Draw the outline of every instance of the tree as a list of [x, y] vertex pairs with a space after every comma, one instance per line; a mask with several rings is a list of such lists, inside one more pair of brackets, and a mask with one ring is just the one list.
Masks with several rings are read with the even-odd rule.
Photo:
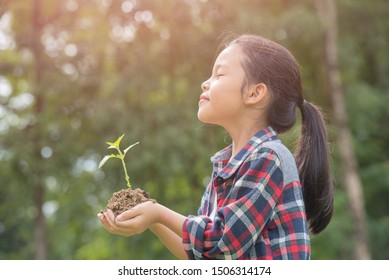
[[353, 217], [355, 228], [353, 234], [355, 241], [355, 257], [358, 259], [371, 259], [368, 247], [368, 240], [366, 216], [363, 193], [363, 188], [361, 180], [358, 174], [358, 164], [353, 149], [352, 138], [348, 123], [347, 112], [343, 95], [344, 95], [342, 87], [341, 76], [339, 68], [337, 43], [338, 29], [336, 10], [336, 3], [332, 0], [315, 0], [318, 13], [322, 19], [324, 28], [325, 54], [324, 59], [326, 78], [328, 85], [327, 91], [330, 97], [333, 110], [333, 117], [337, 127], [337, 134], [338, 148], [344, 172], [344, 182], [349, 198], [349, 203]]

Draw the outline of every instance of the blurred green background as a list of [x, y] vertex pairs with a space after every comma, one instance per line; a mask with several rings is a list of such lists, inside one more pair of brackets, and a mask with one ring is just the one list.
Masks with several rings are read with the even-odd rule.
[[[0, 0], [0, 259], [175, 259], [151, 232], [129, 238], [111, 235], [99, 224], [96, 215], [105, 205], [111, 193], [126, 186], [119, 160], [110, 161], [100, 170], [97, 164], [107, 152], [105, 142], [115, 140], [124, 133], [123, 148], [139, 140], [139, 144], [130, 151], [126, 160], [132, 184], [146, 190], [161, 203], [185, 215], [195, 214], [211, 171], [210, 157], [231, 141], [221, 128], [201, 124], [197, 118], [197, 103], [201, 92], [200, 85], [209, 76], [221, 37], [228, 32], [259, 34], [274, 40], [289, 48], [302, 65], [305, 98], [323, 107], [330, 126], [332, 155], [336, 189], [334, 218], [326, 230], [312, 239], [312, 259], [356, 259], [360, 243], [355, 239], [354, 218], [350, 210], [353, 203], [344, 187], [342, 165], [338, 152], [331, 102], [327, 92], [324, 64], [324, 36], [314, 1], [308, 0], [163, 0]], [[337, 0], [336, 4], [339, 36], [337, 44], [342, 82], [355, 155], [358, 163], [356, 167], [363, 185], [364, 210], [368, 237], [368, 251], [372, 259], [389, 259], [389, 112], [387, 108], [389, 99], [389, 2], [385, 0]], [[291, 150], [298, 131], [298, 124], [294, 131], [282, 137]]]

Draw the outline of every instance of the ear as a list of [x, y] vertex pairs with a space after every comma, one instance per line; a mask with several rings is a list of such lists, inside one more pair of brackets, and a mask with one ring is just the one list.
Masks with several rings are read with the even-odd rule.
[[269, 98], [269, 94], [267, 86], [263, 83], [258, 83], [260, 84], [254, 84], [250, 86], [249, 87], [247, 92], [245, 96], [245, 104], [248, 105], [258, 105], [262, 107], [266, 105]]

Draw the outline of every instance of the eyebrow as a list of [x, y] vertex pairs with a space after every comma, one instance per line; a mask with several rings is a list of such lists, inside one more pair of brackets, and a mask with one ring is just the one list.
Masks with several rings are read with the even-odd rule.
[[226, 64], [217, 64], [216, 66], [215, 64], [213, 71], [216, 72], [221, 68], [227, 68]]

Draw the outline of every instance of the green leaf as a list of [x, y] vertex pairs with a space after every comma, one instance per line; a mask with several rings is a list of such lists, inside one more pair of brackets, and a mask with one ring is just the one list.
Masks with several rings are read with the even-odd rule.
[[111, 142], [105, 142], [109, 145], [111, 145], [106, 149], [114, 148], [112, 149], [116, 149], [115, 145], [114, 147], [115, 143]]
[[101, 160], [99, 164], [99, 168], [101, 168], [105, 163], [108, 159], [117, 157], [116, 155], [112, 154], [111, 155], [107, 155]]
[[121, 136], [115, 141], [114, 146], [119, 148], [121, 140], [122, 140], [125, 134], [124, 134]]
[[137, 142], [133, 144], [128, 147], [124, 150], [124, 156], [126, 154], [128, 150], [129, 150], [136, 145], [140, 143], [138, 142]]
[[110, 142], [105, 142], [109, 145], [111, 145], [108, 148], [108, 149], [113, 148], [119, 150], [121, 140], [122, 140], [125, 134], [124, 134], [118, 138], [114, 143]]

